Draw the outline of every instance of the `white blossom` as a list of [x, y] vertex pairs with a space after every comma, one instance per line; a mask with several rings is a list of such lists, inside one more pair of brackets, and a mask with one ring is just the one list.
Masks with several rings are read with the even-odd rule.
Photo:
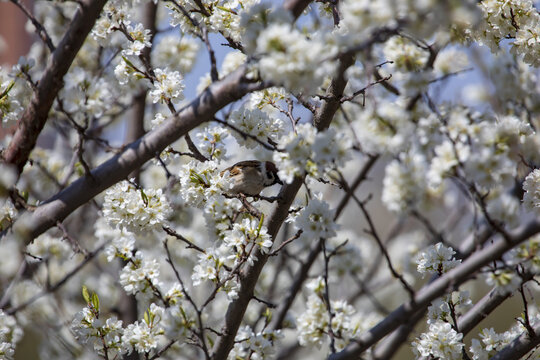
[[313, 346], [320, 348], [324, 341], [328, 340], [328, 334], [331, 327], [332, 333], [341, 335], [337, 338], [336, 347], [342, 350], [356, 334], [359, 326], [353, 318], [355, 311], [353, 307], [344, 301], [331, 301], [332, 312], [333, 314], [331, 322], [330, 317], [327, 307], [319, 295], [315, 294], [311, 294], [308, 299], [306, 305], [306, 310], [297, 319], [297, 334], [299, 343], [303, 346]]
[[335, 236], [338, 226], [334, 221], [334, 211], [330, 209], [329, 204], [323, 200], [322, 194], [315, 194], [306, 207], [302, 209], [295, 222], [296, 227], [302, 230], [302, 237], [307, 239], [324, 238], [326, 239]]
[[15, 352], [15, 348], [16, 344], [20, 341], [23, 335], [23, 331], [21, 327], [17, 324], [15, 317], [8, 315], [2, 310], [0, 310], [0, 358], [8, 360], [14, 359]]
[[161, 286], [160, 275], [160, 268], [158, 262], [154, 259], [146, 259], [141, 251], [137, 251], [133, 257], [129, 259], [128, 263], [123, 267], [120, 273], [120, 283], [124, 289], [128, 294], [136, 294], [141, 293], [146, 295], [150, 295]]
[[242, 109], [233, 111], [229, 117], [230, 124], [234, 126], [242, 132], [232, 130], [232, 134], [238, 143], [248, 148], [252, 149], [261, 145], [251, 138], [245, 136], [244, 134], [248, 134], [264, 142], [270, 141], [274, 143], [277, 143], [283, 134], [284, 130], [282, 121], [277, 118], [272, 118], [266, 113], [258, 109], [250, 109], [246, 107]]
[[307, 124], [301, 124], [296, 127], [297, 133], [291, 132], [281, 138], [278, 144], [278, 148], [283, 149], [283, 152], [274, 152], [273, 159], [279, 169], [278, 175], [283, 182], [291, 183], [295, 177], [299, 177], [307, 174], [315, 178], [320, 178], [325, 176], [332, 168], [343, 166], [350, 157], [349, 151], [351, 146], [350, 140], [342, 134], [331, 128], [325, 131], [317, 132], [313, 125]]
[[216, 159], [223, 160], [227, 159], [227, 155], [225, 140], [229, 134], [228, 130], [220, 126], [208, 126], [203, 129], [196, 134], [197, 140], [197, 147], [202, 154], [206, 157], [210, 159]]
[[419, 254], [417, 260], [417, 268], [418, 272], [424, 275], [427, 273], [432, 274], [442, 274], [454, 268], [460, 264], [462, 260], [456, 260], [454, 257], [455, 252], [451, 247], [447, 247], [440, 243], [430, 246]]
[[117, 226], [128, 230], [135, 233], [143, 233], [155, 229], [161, 228], [166, 222], [172, 210], [161, 189], [138, 189], [127, 181], [122, 181], [106, 191], [103, 207], [103, 215], [108, 221], [111, 226]]
[[297, 91], [308, 94], [314, 94], [322, 83], [325, 77], [332, 74], [334, 70], [332, 63], [324, 60], [335, 53], [335, 49], [325, 39], [314, 36], [310, 39], [288, 24], [271, 24], [261, 32], [257, 41], [257, 53], [266, 55], [259, 62], [260, 73], [263, 78]]
[[511, 51], [522, 56], [524, 60], [534, 66], [538, 66], [538, 51], [540, 47], [540, 35], [539, 31], [540, 17], [536, 8], [531, 0], [483, 0], [479, 5], [483, 13], [484, 20], [475, 35], [480, 43], [490, 47], [491, 51], [497, 51], [502, 41], [507, 38], [513, 38]]
[[222, 192], [228, 189], [230, 185], [227, 181], [227, 177], [221, 177], [218, 170], [218, 164], [214, 161], [201, 162], [193, 160], [188, 163], [183, 165], [180, 170], [179, 175], [182, 190], [180, 195], [186, 204], [192, 206], [202, 208], [208, 203], [212, 203], [214, 200], [223, 201]]
[[535, 169], [527, 175], [523, 184], [523, 188], [524, 192], [523, 199], [524, 206], [528, 209], [538, 211], [540, 211], [540, 169]]
[[271, 237], [268, 233], [266, 226], [262, 225], [258, 219], [245, 219], [240, 223], [235, 223], [232, 228], [232, 230], [225, 231], [222, 233], [224, 242], [235, 254], [234, 256], [237, 260], [242, 259], [248, 254], [253, 252], [249, 249], [256, 245], [260, 250], [264, 254], [268, 253], [273, 243]]
[[394, 160], [386, 166], [385, 175], [383, 182], [383, 187], [382, 200], [388, 209], [395, 212], [401, 212], [414, 206], [421, 203], [422, 199], [426, 194], [426, 179], [427, 165], [425, 157], [420, 153], [406, 154], [402, 153], [399, 160]]
[[238, 330], [238, 333], [236, 334], [234, 347], [228, 355], [228, 359], [233, 360], [241, 358], [260, 359], [260, 360], [272, 358], [275, 353], [275, 343], [282, 337], [281, 330], [272, 330], [266, 329], [261, 332], [256, 333], [247, 325]]
[[148, 93], [154, 103], [166, 103], [170, 101], [176, 103], [184, 98], [183, 91], [185, 86], [180, 72], [176, 71], [171, 71], [166, 68], [162, 70], [158, 68], [154, 70], [155, 75], [154, 88]]
[[518, 289], [522, 281], [520, 276], [513, 271], [513, 269], [508, 268], [506, 269], [499, 269], [488, 272], [485, 276], [487, 285], [494, 287], [497, 292], [501, 294], [510, 294]]
[[122, 336], [122, 341], [128, 353], [130, 353], [134, 350], [139, 353], [147, 353], [157, 348], [159, 340], [164, 331], [160, 323], [163, 318], [164, 313], [164, 309], [159, 307], [152, 303], [145, 316], [145, 320], [130, 324], [126, 327]]
[[106, 350], [109, 357], [119, 353], [123, 353], [123, 345], [121, 339], [123, 332], [122, 321], [113, 316], [108, 318], [104, 321], [99, 315], [99, 309], [85, 307], [76, 314], [71, 324], [71, 328], [79, 342], [85, 343], [90, 342], [97, 353], [104, 356]]
[[487, 360], [511, 342], [515, 337], [519, 335], [521, 331], [517, 333], [516, 328], [512, 329], [499, 334], [492, 328], [484, 328], [479, 334], [481, 341], [477, 339], [472, 339], [470, 350], [473, 360]]
[[462, 350], [464, 345], [462, 342], [463, 334], [456, 332], [449, 323], [440, 321], [429, 324], [429, 331], [424, 333], [412, 343], [413, 349], [418, 358], [420, 356], [432, 356], [436, 358], [455, 360], [462, 359]]
[[152, 58], [156, 64], [180, 71], [180, 73], [185, 74], [191, 71], [196, 62], [200, 49], [200, 44], [193, 39], [187, 37], [183, 37], [180, 39], [175, 35], [164, 35], [153, 48]]
[[122, 231], [121, 235], [118, 236], [113, 239], [112, 244], [108, 245], [105, 250], [105, 254], [107, 255], [107, 259], [110, 263], [116, 256], [125, 260], [133, 257], [133, 251], [135, 247], [135, 237], [130, 233], [126, 231]]

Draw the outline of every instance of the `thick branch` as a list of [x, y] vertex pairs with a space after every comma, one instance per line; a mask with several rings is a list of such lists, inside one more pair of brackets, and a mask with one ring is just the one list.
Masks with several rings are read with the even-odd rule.
[[294, 18], [298, 18], [302, 13], [305, 8], [313, 1], [311, 0], [286, 0], [284, 6], [285, 9], [288, 10], [293, 14]]
[[55, 225], [57, 221], [61, 221], [78, 208], [98, 194], [119, 181], [126, 178], [130, 173], [158, 154], [167, 146], [200, 124], [210, 120], [214, 117], [215, 113], [228, 104], [239, 99], [249, 92], [263, 88], [265, 84], [244, 83], [244, 69], [241, 68], [220, 81], [213, 84], [202, 94], [175, 115], [169, 118], [160, 126], [129, 145], [120, 153], [93, 170], [90, 176], [82, 176], [68, 187], [41, 205], [32, 213], [25, 213], [14, 225], [12, 231], [26, 243], [31, 241], [51, 227]]
[[19, 121], [14, 136], [4, 154], [4, 160], [8, 163], [14, 164], [18, 169], [20, 174], [27, 161], [30, 153], [34, 148], [36, 141], [46, 122], [49, 111], [57, 95], [63, 84], [63, 78], [69, 69], [75, 57], [99, 15], [107, 0], [82, 0], [66, 33], [50, 58], [44, 73], [40, 80], [29, 104]]
[[524, 332], [508, 345], [492, 357], [491, 360], [519, 360], [526, 354], [540, 344], [540, 323], [533, 328], [534, 332], [534, 335]]
[[[253, 297], [254, 289], [260, 274], [268, 258], [268, 254], [257, 253], [257, 260], [252, 266], [242, 273], [241, 282], [241, 291], [238, 298], [231, 303], [228, 308], [225, 319], [225, 323], [222, 329], [222, 335], [214, 348], [212, 359], [217, 360], [226, 359], [234, 344], [234, 339], [243, 318], [249, 302]], [[326, 99], [316, 113], [314, 117], [314, 123], [318, 131], [322, 131], [328, 128], [340, 104], [339, 100], [343, 94], [346, 83], [344, 75], [345, 70], [354, 63], [353, 56], [346, 56], [340, 63], [338, 75], [332, 80], [326, 94]], [[266, 224], [269, 233], [274, 240], [283, 222], [287, 216], [289, 208], [293, 201], [303, 182], [303, 178], [295, 178], [293, 182], [283, 187], [280, 193], [278, 204]]]
[[377, 325], [359, 337], [356, 341], [339, 353], [331, 355], [329, 359], [333, 360], [356, 359], [365, 351], [381, 339], [409, 320], [417, 311], [426, 307], [434, 300], [452, 289], [457, 287], [470, 278], [472, 274], [491, 262], [498, 259], [507, 251], [540, 231], [540, 223], [536, 221], [529, 223], [526, 227], [511, 235], [511, 241], [501, 239], [493, 244], [473, 254], [465, 261], [457, 267], [445, 274], [416, 293], [414, 299], [402, 305], [395, 310]]

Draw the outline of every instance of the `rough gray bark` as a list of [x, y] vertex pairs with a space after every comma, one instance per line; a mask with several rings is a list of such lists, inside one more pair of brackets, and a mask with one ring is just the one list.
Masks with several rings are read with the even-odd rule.
[[211, 120], [216, 112], [228, 104], [241, 98], [247, 93], [263, 88], [265, 84], [245, 82], [244, 75], [245, 69], [241, 68], [220, 81], [214, 84], [175, 115], [170, 117], [159, 127], [129, 145], [121, 152], [93, 170], [90, 175], [86, 175], [78, 179], [65, 189], [41, 205], [33, 212], [24, 213], [14, 224], [11, 231], [25, 243], [29, 243], [36, 237], [55, 225], [59, 221], [63, 221], [68, 215], [100, 193], [117, 182], [127, 177], [130, 173], [161, 152], [164, 148], [178, 139], [192, 129], [204, 122]]

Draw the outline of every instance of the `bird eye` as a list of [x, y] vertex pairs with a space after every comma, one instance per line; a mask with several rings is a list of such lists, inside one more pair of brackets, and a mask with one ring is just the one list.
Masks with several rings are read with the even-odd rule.
[[267, 177], [268, 178], [273, 180], [274, 179], [274, 175], [271, 171], [267, 171], [266, 173]]

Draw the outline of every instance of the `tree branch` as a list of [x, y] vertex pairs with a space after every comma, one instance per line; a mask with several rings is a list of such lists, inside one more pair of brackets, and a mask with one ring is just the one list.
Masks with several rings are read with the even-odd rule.
[[69, 69], [74, 59], [88, 35], [107, 0], [80, 0], [80, 5], [66, 33], [54, 51], [40, 80], [28, 106], [18, 122], [16, 131], [4, 154], [4, 161], [15, 165], [20, 174], [27, 161], [30, 153], [34, 148], [36, 141], [46, 122], [52, 104], [63, 84], [63, 78]]
[[[221, 336], [214, 348], [212, 356], [212, 360], [225, 360], [234, 344], [234, 339], [245, 313], [247, 307], [253, 296], [254, 289], [262, 269], [268, 260], [269, 254], [263, 254], [258, 251], [256, 255], [257, 261], [243, 272], [240, 277], [241, 290], [237, 299], [230, 303], [225, 318], [225, 323], [222, 329], [223, 336]], [[317, 110], [314, 116], [314, 123], [318, 131], [322, 131], [328, 128], [340, 104], [339, 100], [343, 94], [346, 83], [344, 74], [347, 68], [354, 63], [353, 56], [345, 56], [339, 63], [338, 72], [336, 76], [331, 82], [326, 93], [328, 98]], [[303, 183], [304, 178], [296, 177], [292, 183], [283, 186], [278, 197], [278, 203], [266, 224], [270, 236], [275, 239], [282, 224], [288, 215], [288, 211], [296, 195]]]
[[492, 357], [491, 360], [519, 360], [526, 354], [540, 344], [540, 322], [533, 328], [534, 332], [534, 336], [525, 331], [508, 345]]
[[458, 266], [417, 292], [413, 299], [399, 307], [383, 320], [367, 332], [358, 337], [352, 344], [348, 346], [342, 351], [328, 357], [331, 360], [357, 359], [361, 353], [365, 351], [381, 339], [409, 320], [417, 311], [426, 307], [435, 299], [439, 297], [448, 291], [460, 285], [469, 279], [472, 274], [491, 262], [498, 259], [507, 251], [540, 231], [540, 222], [534, 221], [518, 231], [511, 234], [511, 241], [504, 239], [500, 239], [491, 245], [471, 255], [468, 259]]
[[[254, 83], [244, 82], [244, 68], [242, 67], [222, 80], [213, 84], [202, 94], [181, 110], [175, 115], [170, 117], [160, 126], [127, 146], [119, 153], [92, 171], [90, 176], [86, 175], [78, 179], [65, 189], [51, 198], [41, 205], [32, 213], [24, 213], [14, 224], [11, 231], [24, 242], [28, 243], [66, 217], [82, 205], [104, 190], [121, 180], [126, 178], [130, 173], [158, 154], [167, 146], [200, 124], [213, 119], [215, 113], [228, 104], [241, 98], [249, 92], [259, 90], [267, 86], [265, 83]], [[5, 230], [0, 236], [6, 236]]]

